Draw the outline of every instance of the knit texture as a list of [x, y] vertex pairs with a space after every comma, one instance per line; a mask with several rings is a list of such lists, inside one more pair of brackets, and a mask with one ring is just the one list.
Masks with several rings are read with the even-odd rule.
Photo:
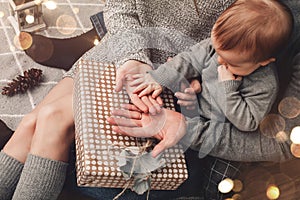
[[2, 151], [0, 153], [0, 199], [3, 200], [7, 200], [11, 199], [18, 182], [24, 165], [22, 163], [6, 154]]
[[[104, 13], [105, 24], [107, 28], [108, 32], [98, 45], [82, 56], [85, 59], [103, 62], [108, 62], [120, 65], [130, 59], [142, 61], [155, 67], [159, 64], [166, 62], [167, 58], [175, 55], [202, 40], [209, 37], [212, 26], [217, 18], [234, 0], [227, 0], [197, 1], [197, 6], [200, 13], [197, 13], [193, 0], [188, 1], [150, 0], [152, 1], [132, 0], [116, 0], [112, 1], [107, 1]], [[77, 64], [75, 64], [71, 70], [65, 75], [73, 77], [76, 71]]]
[[29, 154], [26, 161], [18, 184], [12, 199], [15, 200], [52, 200], [56, 200], [61, 191], [63, 187], [66, 175], [66, 172], [68, 164], [60, 161], [56, 161]]

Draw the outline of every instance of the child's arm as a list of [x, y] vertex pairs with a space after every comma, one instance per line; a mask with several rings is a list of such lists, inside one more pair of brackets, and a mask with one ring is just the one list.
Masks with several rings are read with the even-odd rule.
[[220, 84], [224, 87], [225, 98], [223, 100], [224, 102], [219, 103], [219, 104], [225, 115], [228, 120], [237, 128], [242, 131], [253, 131], [257, 129], [261, 121], [267, 114], [270, 110], [271, 106], [274, 102], [276, 97], [278, 88], [276, 79], [273, 71], [271, 67], [263, 67], [265, 68], [246, 77], [243, 77], [243, 85], [240, 77], [235, 77], [232, 73], [230, 79], [230, 72], [223, 66], [219, 66], [218, 71]]

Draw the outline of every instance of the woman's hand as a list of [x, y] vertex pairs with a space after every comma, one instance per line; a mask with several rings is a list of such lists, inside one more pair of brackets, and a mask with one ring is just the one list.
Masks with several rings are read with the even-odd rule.
[[155, 157], [166, 149], [173, 146], [179, 142], [182, 137], [186, 134], [186, 124], [185, 119], [183, 115], [175, 111], [164, 109], [158, 114], [154, 116], [147, 113], [141, 112], [135, 105], [127, 104], [123, 106], [124, 110], [114, 110], [112, 113], [112, 117], [107, 118], [107, 120], [113, 127], [113, 131], [122, 134], [135, 137], [154, 137], [160, 140], [160, 141], [154, 148], [152, 152], [152, 156]]
[[143, 74], [150, 70], [153, 70], [151, 66], [141, 62], [134, 60], [130, 60], [126, 62], [121, 66], [121, 67], [117, 69], [116, 76], [116, 84], [115, 91], [117, 92], [121, 91], [123, 86], [125, 86], [125, 88], [133, 104], [137, 106], [140, 110], [146, 113], [150, 112], [151, 114], [155, 114], [160, 112], [162, 104], [163, 104], [162, 100], [160, 97], [154, 98], [151, 97], [151, 95], [145, 96], [141, 98], [138, 97], [138, 94], [133, 94], [134, 87], [131, 87], [130, 84], [134, 79], [131, 77], [136, 74]]

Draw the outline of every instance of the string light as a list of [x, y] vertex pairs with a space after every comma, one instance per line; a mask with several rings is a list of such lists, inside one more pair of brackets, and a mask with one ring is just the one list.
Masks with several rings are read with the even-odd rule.
[[278, 199], [280, 195], [280, 191], [278, 187], [274, 185], [272, 185], [268, 187], [266, 193], [267, 198], [273, 200], [274, 200]]
[[295, 144], [300, 144], [300, 126], [297, 126], [293, 128], [290, 135], [290, 140]]
[[234, 182], [229, 178], [227, 178], [223, 180], [219, 183], [218, 188], [218, 190], [222, 193], [228, 193], [232, 190], [234, 186]]
[[26, 15], [25, 19], [28, 24], [30, 24], [34, 23], [35, 19], [33, 15], [28, 15], [30, 14]]
[[99, 40], [97, 38], [96, 40], [95, 38], [94, 43], [95, 46], [99, 44]]

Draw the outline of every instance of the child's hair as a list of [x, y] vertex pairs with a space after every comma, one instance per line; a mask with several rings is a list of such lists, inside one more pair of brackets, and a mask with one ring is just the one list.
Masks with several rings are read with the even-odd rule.
[[289, 39], [292, 34], [293, 26], [293, 17], [289, 8], [277, 0], [238, 0], [222, 13], [215, 23], [212, 33], [215, 39], [220, 46], [216, 47], [222, 50], [236, 50], [241, 52], [249, 52], [251, 57], [250, 59], [255, 62], [260, 62], [276, 56], [285, 46], [289, 41]]

